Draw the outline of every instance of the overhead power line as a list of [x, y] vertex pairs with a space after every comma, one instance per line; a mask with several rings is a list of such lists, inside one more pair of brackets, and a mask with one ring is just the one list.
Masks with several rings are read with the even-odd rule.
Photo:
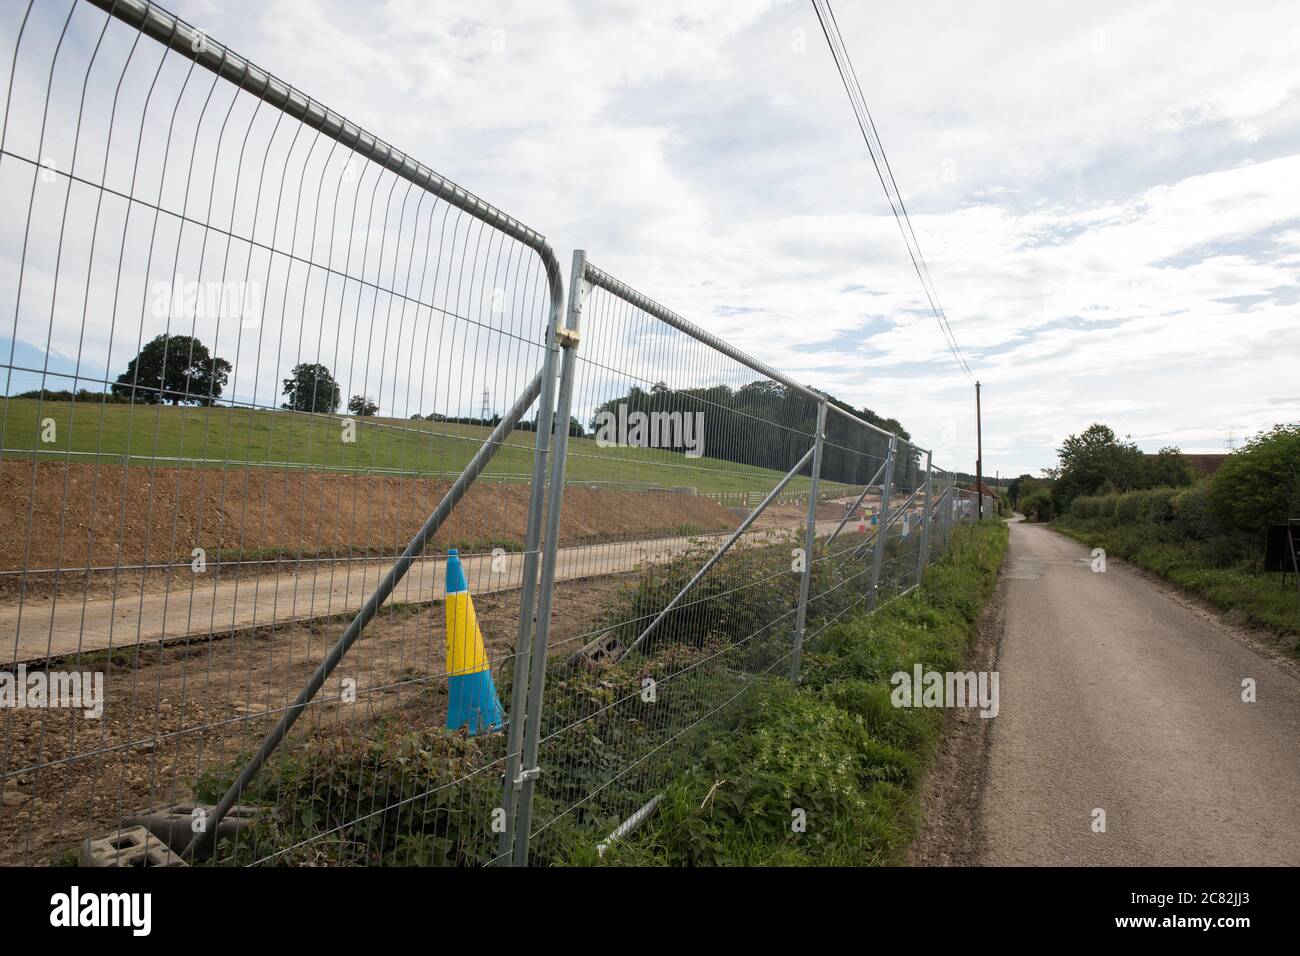
[[887, 157], [832, 10], [828, 0], [811, 0], [826, 39], [878, 176], [901, 232], [911, 260], [929, 305], [959, 369], [973, 382], [973, 375], [948, 321]]

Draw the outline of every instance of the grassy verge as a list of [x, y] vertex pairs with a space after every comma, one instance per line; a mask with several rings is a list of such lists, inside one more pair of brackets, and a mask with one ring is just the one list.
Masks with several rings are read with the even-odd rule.
[[[805, 658], [798, 687], [781, 678], [768, 678], [747, 697], [733, 733], [711, 742], [700, 761], [668, 785], [655, 816], [628, 840], [609, 849], [602, 862], [615, 865], [881, 865], [901, 863], [919, 824], [918, 785], [942, 723], [942, 710], [894, 708], [889, 677], [918, 663], [928, 670], [960, 671], [964, 651], [975, 633], [979, 614], [992, 591], [1008, 537], [1004, 523], [991, 522], [957, 529], [949, 555], [928, 570], [922, 586], [874, 613], [839, 622], [813, 642]], [[800, 810], [806, 826], [801, 833], [793, 826]], [[594, 852], [578, 856], [574, 862], [594, 862]]]
[[1267, 573], [1252, 566], [1252, 562], [1214, 540], [1201, 542], [1185, 539], [1176, 527], [1145, 522], [1119, 523], [1109, 518], [1084, 519], [1069, 514], [1052, 523], [1055, 529], [1091, 547], [1099, 547], [1165, 579], [1222, 610], [1238, 613], [1247, 623], [1271, 631], [1291, 654], [1300, 656], [1300, 596], [1293, 585], [1281, 588], [1278, 574]]

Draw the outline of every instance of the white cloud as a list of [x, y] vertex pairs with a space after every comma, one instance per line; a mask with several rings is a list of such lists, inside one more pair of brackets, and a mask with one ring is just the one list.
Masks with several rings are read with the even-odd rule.
[[[1176, 440], [1191, 450], [1218, 450], [1231, 427], [1239, 435], [1300, 415], [1294, 384], [1300, 287], [1300, 24], [1289, 4], [1127, 3], [974, 5], [947, 3], [847, 6], [836, 11], [949, 318], [985, 388], [986, 468], [1012, 474], [1049, 465], [1060, 438], [1098, 418], [1154, 447]], [[432, 4], [401, 0], [364, 8], [339, 2], [173, 0], [174, 8], [222, 41], [549, 236], [565, 262], [572, 248], [692, 320], [795, 376], [900, 420], [949, 467], [970, 469], [974, 459], [971, 394], [926, 306], [809, 5], [794, 2]]]

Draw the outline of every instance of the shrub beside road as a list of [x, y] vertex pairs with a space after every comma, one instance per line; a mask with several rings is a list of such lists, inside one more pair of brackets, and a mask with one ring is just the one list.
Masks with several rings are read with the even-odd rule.
[[1291, 653], [1300, 653], [1300, 595], [1292, 581], [1282, 588], [1278, 573], [1264, 570], [1263, 560], [1266, 530], [1300, 515], [1300, 425], [1279, 426], [1250, 440], [1243, 449], [1229, 456], [1215, 475], [1184, 488], [1165, 488], [1077, 497], [1053, 526], [1074, 538], [1159, 575], [1221, 609], [1238, 613], [1245, 621], [1281, 636]]
[[[918, 787], [943, 722], [942, 709], [895, 708], [891, 701], [890, 675], [921, 663], [926, 670], [961, 671], [964, 652], [975, 636], [981, 611], [993, 590], [1008, 538], [1006, 524], [994, 520], [957, 528], [949, 554], [927, 570], [922, 586], [870, 613], [841, 619], [810, 645], [797, 687], [782, 678], [769, 678], [748, 697], [734, 733], [713, 740], [700, 760], [669, 786], [655, 816], [627, 841], [607, 851], [604, 863], [636, 865], [885, 865], [902, 863], [919, 824]], [[792, 826], [794, 810], [803, 810], [806, 827], [801, 833]]]

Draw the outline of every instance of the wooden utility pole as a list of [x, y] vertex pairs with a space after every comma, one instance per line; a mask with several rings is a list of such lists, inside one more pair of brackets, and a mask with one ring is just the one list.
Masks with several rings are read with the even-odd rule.
[[983, 508], [982, 455], [982, 426], [980, 402], [980, 381], [975, 382], [976, 393], [977, 433], [976, 490], [978, 506], [978, 516], [981, 521], [983, 517]]

